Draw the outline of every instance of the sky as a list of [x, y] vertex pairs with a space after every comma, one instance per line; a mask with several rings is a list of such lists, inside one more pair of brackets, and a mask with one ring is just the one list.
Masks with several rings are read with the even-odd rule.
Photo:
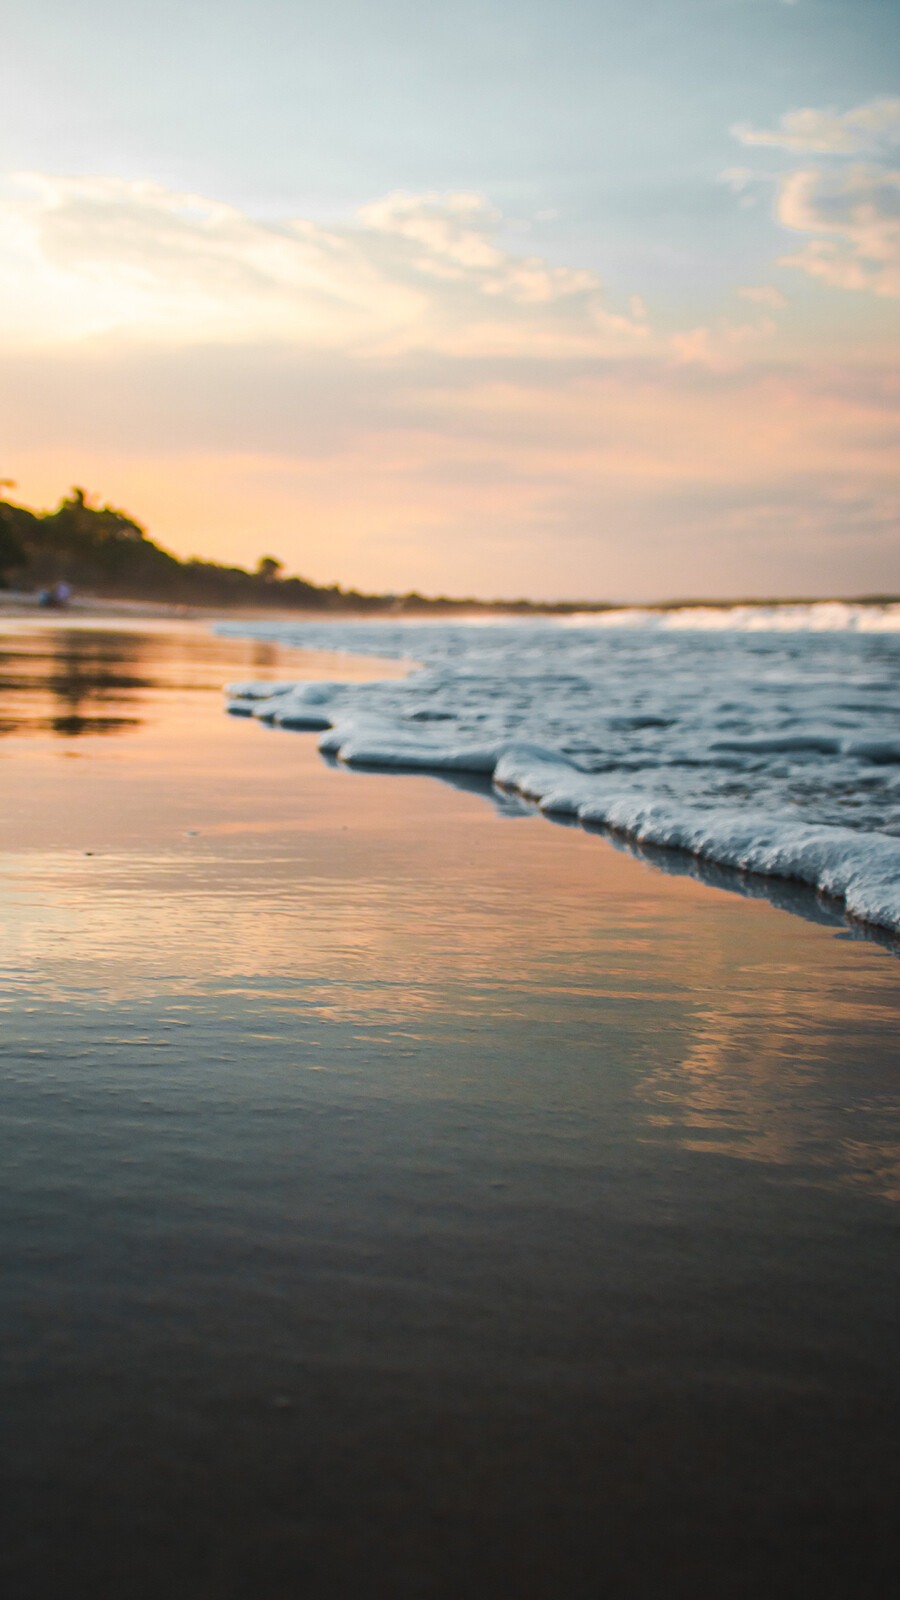
[[265, 553], [313, 581], [384, 591], [614, 600], [900, 593], [900, 9], [895, 0], [550, 0], [330, 0], [155, 0], [34, 0], [4, 15], [4, 104], [0, 156], [0, 472], [24, 504], [52, 507], [73, 483], [138, 517], [154, 539], [180, 554], [253, 565]]

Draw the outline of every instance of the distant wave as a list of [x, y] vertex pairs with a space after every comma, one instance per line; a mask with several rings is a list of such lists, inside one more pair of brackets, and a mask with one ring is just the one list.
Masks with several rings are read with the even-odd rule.
[[689, 606], [657, 611], [635, 607], [624, 608], [602, 613], [577, 613], [560, 620], [567, 625], [607, 627], [640, 627], [657, 629], [766, 631], [792, 632], [801, 631], [900, 632], [900, 602], [865, 604], [835, 601], [804, 604], [738, 605], [727, 607]]
[[[422, 664], [405, 679], [373, 683], [243, 683], [229, 686], [229, 709], [287, 728], [319, 731], [322, 753], [357, 766], [482, 775], [500, 789], [523, 796], [543, 811], [614, 831], [643, 845], [690, 852], [696, 859], [741, 872], [801, 883], [842, 903], [850, 917], [890, 930], [900, 930], [900, 607], [823, 606], [791, 607], [792, 627], [734, 619], [774, 615], [782, 608], [738, 607], [729, 612], [620, 613], [582, 620], [530, 619], [519, 624], [446, 622], [228, 623], [221, 630], [311, 647], [409, 659]], [[858, 616], [880, 613], [879, 626], [863, 626]], [[683, 620], [701, 615], [715, 620], [697, 628]], [[609, 624], [613, 616], [643, 619]]]

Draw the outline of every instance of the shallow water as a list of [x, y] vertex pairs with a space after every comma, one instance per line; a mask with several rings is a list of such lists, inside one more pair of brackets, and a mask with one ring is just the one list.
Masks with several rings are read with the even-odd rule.
[[[427, 776], [371, 775], [324, 764], [313, 741], [222, 718], [218, 689], [230, 677], [334, 676], [337, 663], [183, 629], [11, 630], [3, 643], [24, 688], [22, 725], [2, 743], [4, 1171], [6, 1594], [15, 1597], [454, 1597], [868, 1595], [889, 1593], [897, 1503], [896, 1226], [900, 1165], [897, 960], [875, 944], [614, 851], [606, 841]], [[93, 682], [74, 708], [66, 682]], [[118, 718], [115, 738], [88, 719]]]
[[788, 632], [765, 608], [747, 608], [743, 626], [728, 612], [709, 612], [717, 626], [686, 627], [684, 612], [641, 617], [631, 626], [538, 619], [485, 623], [236, 622], [225, 625], [226, 633], [416, 658], [424, 665], [405, 679], [372, 684], [258, 685], [252, 681], [233, 684], [228, 709], [291, 729], [324, 729], [319, 748], [356, 765], [479, 772], [536, 802], [548, 813], [568, 815], [650, 845], [682, 848], [702, 860], [776, 879], [798, 880], [845, 905], [851, 917], [900, 933], [900, 607], [871, 609], [884, 628], [816, 628], [809, 618], [826, 607], [805, 607], [807, 625]]

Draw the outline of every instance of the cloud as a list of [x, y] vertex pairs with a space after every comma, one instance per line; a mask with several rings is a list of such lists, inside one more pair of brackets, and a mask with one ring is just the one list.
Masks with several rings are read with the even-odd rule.
[[[872, 162], [801, 168], [778, 179], [777, 221], [794, 232], [812, 235], [799, 251], [781, 258], [779, 264], [798, 269], [832, 287], [867, 292], [886, 297], [900, 296], [900, 170]], [[900, 142], [900, 99], [879, 98], [841, 114], [810, 108], [785, 113], [777, 130], [756, 130], [741, 124], [731, 131], [746, 144], [765, 145], [829, 156], [885, 151]], [[738, 168], [722, 175], [738, 194], [759, 178], [748, 169]], [[737, 292], [763, 303], [762, 292], [743, 288]]]
[[777, 206], [778, 221], [795, 232], [819, 234], [795, 254], [782, 257], [780, 264], [797, 268], [831, 286], [889, 297], [900, 296], [900, 171], [875, 166], [855, 165], [836, 170], [804, 169], [790, 174], [782, 183]]
[[[743, 365], [747, 347], [772, 338], [778, 329], [772, 317], [761, 317], [756, 323], [736, 323], [724, 318], [711, 326], [703, 325], [687, 331], [674, 334], [671, 339], [671, 346], [678, 361], [685, 363], [697, 363], [719, 371], [727, 371]], [[759, 298], [752, 291], [748, 298]]]
[[728, 185], [735, 194], [742, 194], [751, 184], [761, 181], [759, 175], [748, 168], [742, 167], [731, 167], [721, 173], [719, 181]]
[[737, 291], [738, 295], [754, 303], [764, 305], [774, 310], [784, 309], [788, 303], [788, 299], [781, 290], [772, 285], [740, 286]]
[[0, 333], [17, 345], [113, 336], [194, 344], [276, 341], [314, 350], [353, 349], [360, 357], [423, 348], [463, 354], [540, 352], [548, 358], [607, 353], [645, 335], [641, 323], [608, 309], [595, 274], [553, 265], [536, 255], [515, 255], [494, 242], [501, 219], [483, 196], [469, 193], [394, 194], [363, 208], [353, 222], [328, 228], [302, 218], [268, 224], [206, 197], [174, 192], [156, 183], [32, 174], [9, 183], [0, 199]]
[[[10, 471], [31, 503], [52, 503], [70, 482], [80, 482], [134, 511], [171, 548], [249, 562], [270, 548], [293, 569], [325, 582], [452, 592], [592, 595], [767, 591], [779, 588], [890, 588], [896, 533], [900, 391], [867, 363], [826, 373], [697, 359], [551, 363], [415, 355], [363, 362], [327, 352], [299, 360], [275, 346], [152, 346], [112, 350], [94, 345], [20, 354], [6, 362], [0, 421]], [[827, 570], [815, 560], [816, 540], [834, 556]], [[850, 504], [861, 506], [857, 522], [847, 520]]]
[[[817, 384], [823, 344], [805, 362], [774, 343], [777, 290], [765, 283], [745, 286], [742, 319], [693, 312], [699, 326], [671, 335], [649, 322], [637, 297], [626, 316], [612, 310], [596, 275], [509, 248], [501, 219], [484, 196], [468, 192], [388, 195], [332, 227], [300, 218], [269, 223], [205, 198], [147, 183], [38, 177], [0, 189], [0, 327], [6, 379], [0, 394], [1, 469], [18, 479], [24, 500], [47, 505], [74, 481], [130, 508], [171, 548], [247, 562], [271, 548], [293, 569], [321, 581], [450, 592], [594, 595], [821, 587], [889, 587], [898, 395], [884, 386], [873, 399], [871, 374], [886, 352], [860, 362], [853, 387]], [[784, 196], [787, 224], [853, 255], [859, 190], [824, 191], [815, 172]], [[837, 553], [827, 574], [810, 556], [817, 542]]]
[[735, 125], [731, 131], [745, 145], [775, 146], [789, 150], [841, 155], [878, 151], [900, 143], [900, 98], [879, 98], [840, 114], [816, 108], [802, 108], [782, 115], [778, 129], [755, 129], [746, 124]]

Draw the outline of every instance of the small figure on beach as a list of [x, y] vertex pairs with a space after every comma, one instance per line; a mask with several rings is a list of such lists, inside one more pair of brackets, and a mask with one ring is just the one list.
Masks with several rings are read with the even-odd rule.
[[40, 591], [38, 595], [38, 605], [43, 608], [56, 609], [67, 609], [71, 594], [70, 585], [64, 581], [60, 581], [50, 587]]

